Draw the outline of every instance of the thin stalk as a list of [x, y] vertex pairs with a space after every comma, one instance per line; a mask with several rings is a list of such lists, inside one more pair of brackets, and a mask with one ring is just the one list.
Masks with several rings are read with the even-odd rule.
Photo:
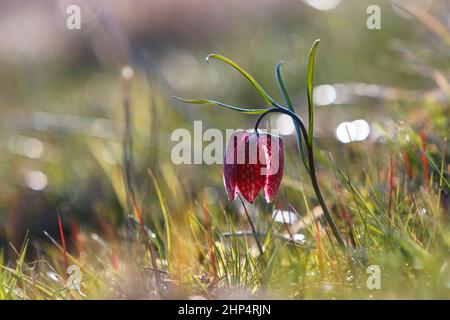
[[429, 181], [430, 181], [428, 165], [426, 155], [426, 150], [425, 133], [424, 128], [422, 128], [421, 133], [422, 152], [422, 159], [424, 171], [424, 175], [427, 188], [429, 189]]
[[394, 158], [390, 157], [389, 176], [389, 194], [388, 211], [388, 215], [391, 220], [391, 217], [392, 197], [393, 193], [393, 173], [394, 175], [393, 169], [394, 171], [393, 163], [393, 159]]
[[132, 188], [132, 167], [133, 163], [132, 154], [133, 142], [132, 135], [132, 131], [130, 99], [130, 90], [132, 75], [125, 77], [122, 69], [123, 91], [123, 102], [122, 100], [124, 115], [124, 121], [125, 123], [123, 135], [123, 152], [124, 174], [126, 197], [127, 212], [126, 215], [126, 239], [129, 247], [134, 237], [133, 218]]
[[68, 265], [67, 252], [66, 247], [65, 238], [63, 230], [61, 217], [58, 207], [57, 209], [58, 225], [60, 234], [61, 242], [63, 250], [64, 258], [65, 270], [67, 273]]
[[309, 166], [309, 170], [307, 170], [309, 175], [317, 198], [327, 220], [331, 227], [332, 231], [340, 246], [345, 249], [346, 248], [346, 244], [343, 237], [340, 232], [332, 216], [327, 207], [318, 183], [317, 178], [314, 160], [313, 149], [312, 145], [309, 143], [308, 134], [306, 128], [304, 124], [297, 114], [287, 109], [278, 106], [267, 110], [264, 114], [261, 114], [257, 121], [255, 125], [255, 132], [258, 132], [258, 127], [264, 116], [270, 113], [274, 113], [276, 112], [283, 113], [290, 116], [299, 126], [306, 144]]
[[125, 122], [123, 145], [124, 177], [125, 182], [126, 198], [128, 213], [127, 212], [126, 234], [128, 249], [130, 249], [131, 242], [134, 238], [134, 212], [136, 212], [138, 216], [139, 222], [144, 239], [145, 245], [150, 252], [151, 260], [158, 292], [162, 294], [163, 285], [156, 263], [156, 253], [152, 243], [150, 240], [146, 231], [142, 216], [138, 208], [132, 182], [133, 162], [133, 155], [132, 148], [133, 144], [132, 135], [132, 122], [130, 96], [131, 86], [131, 81], [133, 77], [133, 71], [130, 67], [126, 66], [122, 69], [123, 91], [123, 106]]
[[254, 225], [249, 215], [246, 207], [240, 195], [238, 195], [239, 198], [244, 208], [245, 213], [248, 220], [257, 245], [260, 253], [260, 256], [263, 257], [264, 252], [260, 241], [258, 237], [258, 234]]

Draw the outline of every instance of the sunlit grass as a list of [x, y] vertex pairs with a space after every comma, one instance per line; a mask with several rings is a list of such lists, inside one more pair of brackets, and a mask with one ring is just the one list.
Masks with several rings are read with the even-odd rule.
[[[111, 234], [99, 234], [81, 230], [74, 240], [81, 251], [68, 253], [69, 264], [80, 266], [82, 276], [81, 293], [68, 287], [64, 266], [64, 255], [60, 239], [49, 238], [42, 251], [42, 257], [33, 261], [25, 259], [26, 253], [34, 250], [24, 238], [22, 248], [15, 248], [16, 257], [8, 261], [3, 261], [0, 273], [0, 299], [38, 299], [147, 298], [203, 296], [207, 298], [233, 297], [296, 298], [308, 299], [323, 298], [449, 298], [450, 273], [448, 209], [441, 193], [448, 189], [448, 182], [443, 170], [446, 157], [438, 152], [427, 156], [434, 162], [430, 166], [430, 183], [425, 184], [419, 131], [407, 149], [418, 156], [410, 158], [412, 177], [408, 177], [403, 159], [393, 140], [391, 144], [365, 146], [361, 143], [354, 145], [354, 151], [376, 153], [378, 168], [369, 157], [356, 167], [330, 154], [322, 159], [319, 178], [329, 206], [350, 249], [346, 253], [338, 246], [323, 218], [310, 187], [300, 179], [304, 176], [299, 165], [291, 165], [288, 169], [278, 198], [274, 205], [266, 205], [260, 198], [255, 205], [245, 204], [253, 218], [265, 253], [261, 256], [244, 215], [244, 208], [237, 199], [233, 204], [226, 201], [220, 183], [220, 170], [215, 170], [217, 177], [212, 176], [214, 193], [208, 192], [201, 186], [189, 185], [189, 193], [178, 182], [179, 168], [167, 163], [152, 170], [155, 178], [146, 178], [156, 201], [149, 209], [143, 208], [145, 229], [157, 250], [156, 264], [163, 282], [162, 289], [155, 284], [151, 258], [137, 219], [133, 226], [133, 237], [127, 241], [123, 227], [111, 227]], [[292, 211], [299, 215], [299, 222], [293, 225], [276, 222], [271, 218], [274, 207]], [[365, 284], [369, 276], [366, 272], [368, 265], [379, 265], [381, 269], [381, 290], [369, 290]], [[116, 190], [123, 190], [123, 181], [119, 177], [109, 180]], [[391, 191], [389, 182], [390, 154], [393, 158], [393, 182]], [[306, 241], [294, 241], [293, 234], [303, 234]], [[138, 192], [139, 207], [147, 195]], [[107, 173], [114, 177], [113, 171], [104, 166]], [[388, 196], [392, 194], [390, 211]], [[292, 154], [292, 163], [297, 155]]]

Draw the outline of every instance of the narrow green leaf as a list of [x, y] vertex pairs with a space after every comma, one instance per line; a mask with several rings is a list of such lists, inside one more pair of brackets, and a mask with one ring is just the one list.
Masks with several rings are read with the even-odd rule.
[[183, 102], [193, 104], [214, 105], [230, 109], [244, 113], [249, 114], [261, 114], [267, 111], [267, 109], [248, 108], [244, 108], [232, 106], [227, 104], [211, 100], [203, 99], [186, 99], [174, 96], [174, 98]]
[[425, 155], [426, 157], [429, 161], [434, 171], [436, 171], [440, 176], [440, 183], [441, 187], [444, 181], [448, 189], [449, 187], [450, 189], [450, 184], [445, 178], [443, 175], [443, 170], [439, 168], [435, 161], [429, 156], [427, 152], [425, 152]]
[[[282, 77], [281, 71], [282, 67], [282, 61], [276, 65], [275, 71], [275, 75], [278, 86], [286, 106], [289, 110], [295, 113], [293, 106]], [[302, 160], [307, 170], [309, 171], [309, 167], [307, 159], [302, 140], [302, 136], [301, 131], [297, 123], [294, 120], [295, 131], [296, 129], [297, 147], [299, 152], [302, 158]], [[307, 137], [304, 138], [307, 139]]]
[[[157, 197], [159, 201], [160, 206], [163, 216], [165, 224], [166, 248], [166, 257], [170, 257], [171, 247], [171, 231], [170, 226], [172, 222], [168, 213], [165, 200], [162, 192], [159, 185], [158, 181], [151, 170], [148, 168], [148, 172], [149, 176], [153, 182], [153, 183]], [[169, 271], [170, 269], [170, 263], [169, 265]], [[160, 255], [161, 257], [161, 252]]]
[[217, 54], [211, 54], [207, 56], [206, 61], [209, 62], [209, 59], [212, 58], [216, 59], [221, 60], [228, 64], [234, 68], [238, 71], [245, 77], [246, 77], [262, 96], [266, 101], [269, 105], [273, 106], [277, 105], [275, 101], [271, 98], [257, 81], [246, 71], [233, 61], [221, 55]]
[[308, 140], [311, 147], [313, 143], [313, 123], [314, 119], [313, 114], [313, 83], [314, 69], [316, 50], [318, 45], [320, 41], [318, 38], [314, 43], [309, 53], [309, 57], [307, 71], [307, 87], [308, 107], [309, 121], [308, 136], [309, 134]]
[[283, 62], [281, 62], [276, 65], [275, 74], [275, 75], [280, 92], [287, 108], [290, 110], [294, 112], [293, 106], [290, 98], [281, 75], [281, 71]]

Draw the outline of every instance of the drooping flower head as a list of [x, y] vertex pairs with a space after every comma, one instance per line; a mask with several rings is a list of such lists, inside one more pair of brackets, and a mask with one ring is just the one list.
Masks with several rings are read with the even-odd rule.
[[283, 143], [280, 137], [267, 133], [259, 132], [239, 131], [232, 134], [225, 153], [223, 169], [223, 175], [224, 183], [229, 199], [233, 200], [239, 192], [244, 198], [252, 204], [260, 191], [263, 187], [265, 200], [270, 203], [275, 198], [282, 178], [284, 157], [283, 150]]

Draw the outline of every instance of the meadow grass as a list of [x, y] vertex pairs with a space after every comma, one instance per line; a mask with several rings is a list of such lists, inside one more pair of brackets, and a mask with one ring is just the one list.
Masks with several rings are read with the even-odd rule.
[[[286, 152], [287, 167], [278, 197], [274, 204], [267, 205], [260, 197], [255, 204], [226, 200], [221, 184], [220, 167], [204, 173], [212, 183], [210, 188], [180, 179], [185, 170], [165, 161], [159, 161], [147, 173], [143, 183], [148, 185], [151, 195], [141, 192], [131, 177], [127, 188], [121, 164], [105, 163], [100, 155], [109, 144], [93, 140], [86, 141], [89, 149], [102, 167], [123, 208], [127, 208], [127, 196], [133, 191], [132, 212], [126, 229], [125, 224], [116, 225], [106, 220], [104, 232], [100, 233], [81, 227], [73, 237], [74, 247], [66, 252], [60, 239], [54, 239], [46, 232], [48, 241], [42, 244], [38, 254], [26, 254], [36, 251], [25, 237], [21, 248], [13, 248], [15, 257], [7, 261], [0, 255], [0, 299], [48, 299], [213, 298], [360, 299], [450, 298], [450, 270], [448, 208], [448, 143], [446, 139], [448, 126], [444, 126], [431, 137], [425, 129], [423, 136], [419, 128], [404, 126], [382, 143], [355, 143], [348, 146], [345, 152], [316, 150], [319, 182], [327, 204], [349, 249], [342, 249], [333, 237], [295, 148]], [[74, 289], [67, 280], [65, 259], [81, 269], [80, 290]], [[368, 269], [373, 264], [381, 267], [381, 288], [372, 290], [367, 287]], [[276, 222], [272, 215], [274, 208], [293, 211], [299, 220], [294, 224]], [[445, 109], [432, 105], [434, 118], [446, 121]], [[252, 219], [256, 232], [252, 232], [246, 216], [246, 211]], [[144, 200], [150, 196], [152, 200], [150, 204]], [[255, 235], [262, 246], [257, 246]]]

